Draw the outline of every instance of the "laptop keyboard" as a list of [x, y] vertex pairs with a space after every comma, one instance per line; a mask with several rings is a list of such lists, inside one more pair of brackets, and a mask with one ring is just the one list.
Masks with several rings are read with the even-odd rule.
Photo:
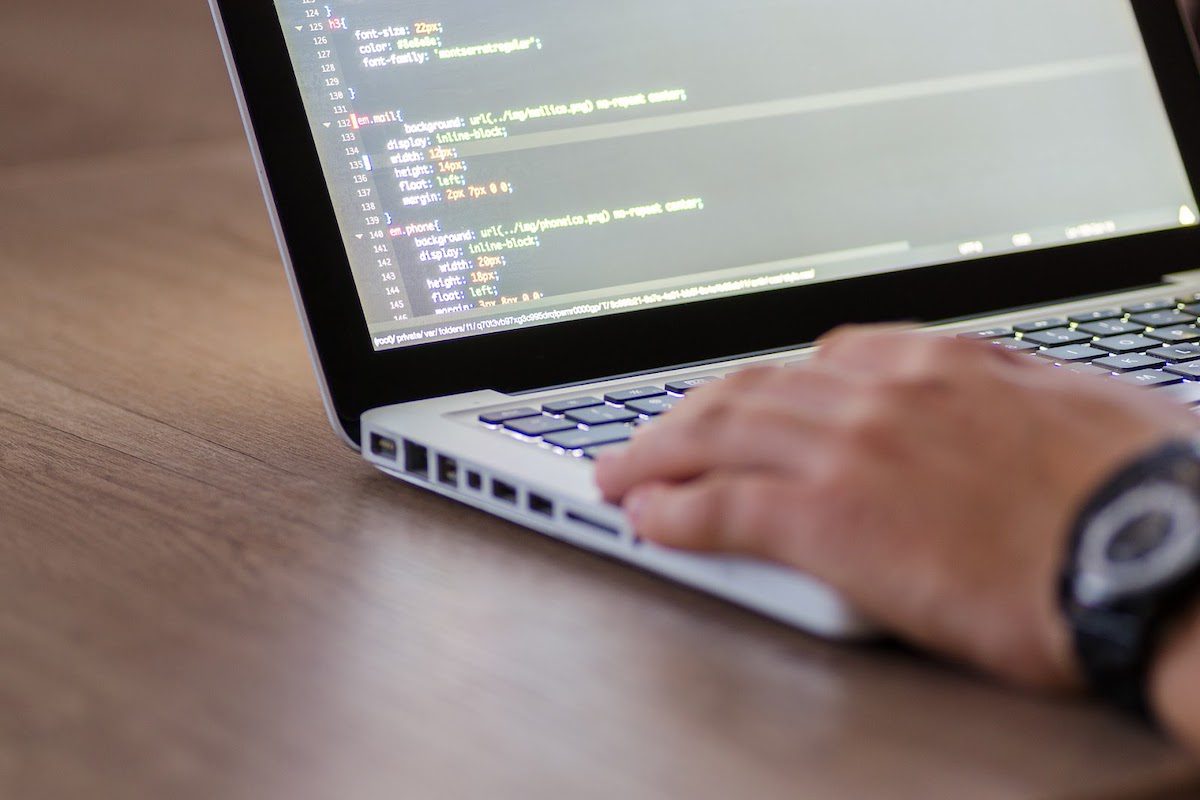
[[[1097, 309], [1060, 318], [1032, 319], [1001, 327], [958, 334], [960, 338], [984, 341], [1015, 352], [1024, 352], [1049, 364], [1083, 374], [1107, 375], [1127, 383], [1159, 391], [1182, 403], [1200, 408], [1200, 294], [1174, 299], [1164, 297], [1119, 308]], [[701, 376], [659, 385], [649, 384], [607, 393], [602, 397], [590, 395], [553, 400], [540, 407], [524, 406], [480, 414], [480, 424], [558, 453], [591, 459], [605, 448], [624, 444], [638, 427], [673, 409], [692, 390], [721, 378], [717, 376]]]
[[647, 385], [611, 392], [602, 397], [585, 396], [556, 400], [537, 408], [527, 406], [482, 414], [478, 420], [488, 427], [506, 432], [531, 443], [543, 445], [557, 452], [593, 459], [602, 449], [627, 442], [635, 428], [669, 411], [693, 389], [720, 379], [716, 376], [704, 376], [660, 385]]

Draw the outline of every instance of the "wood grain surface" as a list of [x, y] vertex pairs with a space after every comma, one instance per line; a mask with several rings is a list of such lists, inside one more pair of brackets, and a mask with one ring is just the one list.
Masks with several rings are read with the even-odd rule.
[[376, 475], [335, 439], [326, 423], [203, 3], [68, 0], [6, 9], [9, 37], [0, 55], [0, 310], [0, 796], [7, 798], [955, 798], [1134, 798], [1200, 796], [1200, 772], [1189, 758], [1146, 730], [1092, 706], [1021, 696], [892, 646], [840, 648]]

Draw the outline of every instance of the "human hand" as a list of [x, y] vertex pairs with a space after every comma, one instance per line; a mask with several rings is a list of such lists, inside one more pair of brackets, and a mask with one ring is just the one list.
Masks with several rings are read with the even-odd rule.
[[1080, 681], [1055, 596], [1070, 527], [1086, 499], [1125, 462], [1171, 437], [1193, 435], [1197, 424], [1190, 412], [1164, 398], [1105, 377], [1076, 375], [995, 346], [887, 328], [847, 328], [828, 337], [814, 358], [800, 367], [751, 369], [697, 390], [665, 417], [639, 430], [627, 448], [599, 459], [596, 478], [607, 499], [623, 504], [640, 536], [669, 547], [745, 554], [794, 566], [827, 582], [879, 623], [921, 645], [1026, 686], [1075, 688]]

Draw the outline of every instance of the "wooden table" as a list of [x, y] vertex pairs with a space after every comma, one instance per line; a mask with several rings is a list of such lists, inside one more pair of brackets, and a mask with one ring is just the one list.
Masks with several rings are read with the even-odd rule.
[[1200, 794], [1200, 770], [1178, 749], [1101, 709], [1015, 695], [897, 648], [836, 648], [723, 604], [387, 480], [364, 465], [332, 436], [324, 417], [208, 22], [200, 3], [74, 0], [6, 9], [10, 36], [0, 54], [0, 298], [0, 796], [8, 798], [652, 798], [1144, 798]]

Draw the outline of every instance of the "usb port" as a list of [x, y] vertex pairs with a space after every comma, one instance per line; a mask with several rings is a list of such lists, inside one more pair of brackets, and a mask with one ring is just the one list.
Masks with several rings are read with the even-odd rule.
[[377, 433], [372, 433], [370, 437], [370, 445], [371, 451], [374, 455], [391, 460], [396, 460], [398, 453], [397, 444], [395, 440], [381, 435]]
[[427, 478], [429, 474], [429, 453], [428, 448], [410, 441], [404, 440], [405, 469], [408, 473]]
[[451, 486], [457, 486], [459, 470], [457, 460], [444, 455], [438, 455], [437, 460], [437, 469], [438, 479], [440, 483]]
[[528, 505], [531, 512], [548, 517], [552, 517], [554, 509], [553, 502], [546, 498], [536, 494], [531, 493], [528, 498]]
[[502, 481], [496, 480], [492, 480], [492, 493], [495, 498], [503, 502], [514, 504], [517, 502], [518, 492], [515, 487]]

